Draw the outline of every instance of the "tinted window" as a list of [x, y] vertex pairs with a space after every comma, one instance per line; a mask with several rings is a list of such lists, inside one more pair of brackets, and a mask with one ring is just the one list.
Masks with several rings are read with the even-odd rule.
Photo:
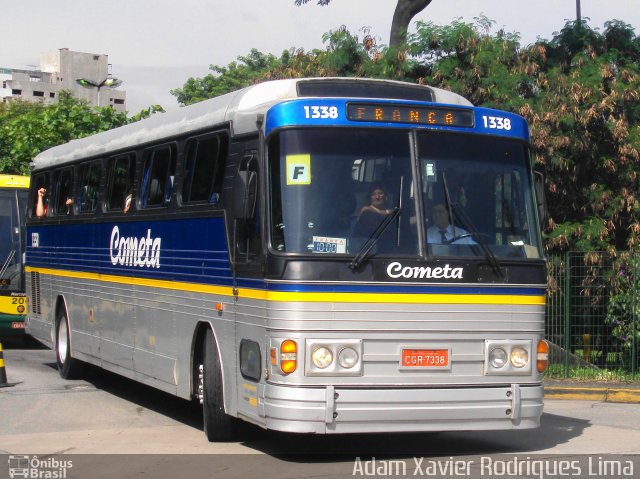
[[226, 152], [227, 139], [226, 135], [217, 135], [215, 136], [203, 137], [190, 141], [187, 147], [187, 160], [185, 172], [185, 179], [182, 192], [182, 203], [188, 203], [206, 202], [214, 204], [218, 202], [221, 190]]
[[73, 168], [66, 168], [61, 170], [56, 171], [54, 175], [55, 214], [60, 215], [66, 215], [72, 213], [73, 195], [72, 191], [73, 183]]
[[166, 206], [170, 203], [173, 187], [175, 171], [175, 157], [173, 148], [166, 146], [148, 152], [146, 156], [144, 169], [141, 198], [140, 203], [142, 208]]
[[80, 165], [79, 172], [80, 181], [78, 191], [77, 211], [80, 213], [94, 212], [97, 208], [102, 169], [100, 160]]
[[135, 170], [135, 157], [133, 154], [119, 157], [112, 161], [111, 165], [110, 180], [110, 190], [108, 204], [108, 210], [123, 210], [128, 196], [133, 194], [133, 189]]
[[41, 173], [33, 176], [31, 182], [31, 206], [32, 204], [31, 214], [36, 217], [36, 211], [38, 199], [38, 190], [42, 188], [47, 190], [43, 198], [44, 211], [44, 215], [46, 216], [48, 207], [49, 199], [49, 173]]

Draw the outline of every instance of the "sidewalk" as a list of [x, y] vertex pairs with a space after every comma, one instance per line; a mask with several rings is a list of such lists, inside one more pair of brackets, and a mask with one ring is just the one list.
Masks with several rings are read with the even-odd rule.
[[585, 400], [618, 403], [640, 404], [640, 383], [634, 383], [592, 382], [566, 379], [544, 379], [543, 382], [546, 399], [562, 399]]

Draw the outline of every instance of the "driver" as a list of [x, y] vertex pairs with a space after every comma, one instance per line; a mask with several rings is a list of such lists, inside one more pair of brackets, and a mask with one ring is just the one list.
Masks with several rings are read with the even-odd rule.
[[427, 229], [427, 239], [428, 243], [434, 244], [476, 244], [469, 233], [461, 227], [454, 227], [450, 224], [448, 212], [446, 206], [442, 202], [434, 205], [432, 211], [433, 225]]

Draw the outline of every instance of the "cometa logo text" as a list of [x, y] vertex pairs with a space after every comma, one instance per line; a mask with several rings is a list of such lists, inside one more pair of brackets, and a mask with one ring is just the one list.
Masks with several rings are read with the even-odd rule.
[[121, 237], [117, 224], [112, 230], [110, 241], [110, 257], [113, 265], [122, 265], [138, 267], [155, 268], [160, 268], [161, 238], [152, 238], [150, 229], [147, 230], [146, 235], [139, 238], [135, 237]]
[[387, 275], [392, 278], [421, 279], [463, 279], [463, 267], [453, 268], [448, 264], [441, 267], [404, 266], [399, 262], [393, 262], [388, 265], [387, 270]]

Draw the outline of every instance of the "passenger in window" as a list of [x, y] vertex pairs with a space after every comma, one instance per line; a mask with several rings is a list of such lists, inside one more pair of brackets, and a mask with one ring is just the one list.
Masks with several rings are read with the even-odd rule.
[[432, 209], [432, 213], [433, 225], [427, 229], [427, 242], [431, 244], [476, 244], [471, 234], [462, 228], [453, 226], [450, 222], [448, 211], [446, 205], [442, 203], [436, 203]]
[[71, 214], [73, 204], [73, 200], [71, 197], [67, 197], [66, 202], [65, 200], [66, 212], [67, 215]]
[[36, 208], [35, 212], [37, 217], [45, 217], [47, 214], [48, 206], [45, 198], [47, 190], [43, 187], [42, 187], [37, 190], [37, 199]]
[[387, 194], [385, 189], [379, 184], [374, 184], [370, 187], [369, 194], [369, 204], [362, 207], [359, 211], [354, 233], [359, 236], [368, 236], [373, 233], [376, 229], [393, 210], [387, 208]]
[[132, 200], [132, 193], [129, 193], [126, 197], [124, 201], [123, 209], [123, 213], [127, 214], [130, 209]]
[[386, 203], [387, 199], [387, 195], [385, 189], [381, 185], [375, 184], [371, 186], [369, 192], [370, 204], [362, 207], [358, 214], [361, 216], [365, 213], [370, 212], [382, 216], [386, 216], [392, 212], [387, 207]]

